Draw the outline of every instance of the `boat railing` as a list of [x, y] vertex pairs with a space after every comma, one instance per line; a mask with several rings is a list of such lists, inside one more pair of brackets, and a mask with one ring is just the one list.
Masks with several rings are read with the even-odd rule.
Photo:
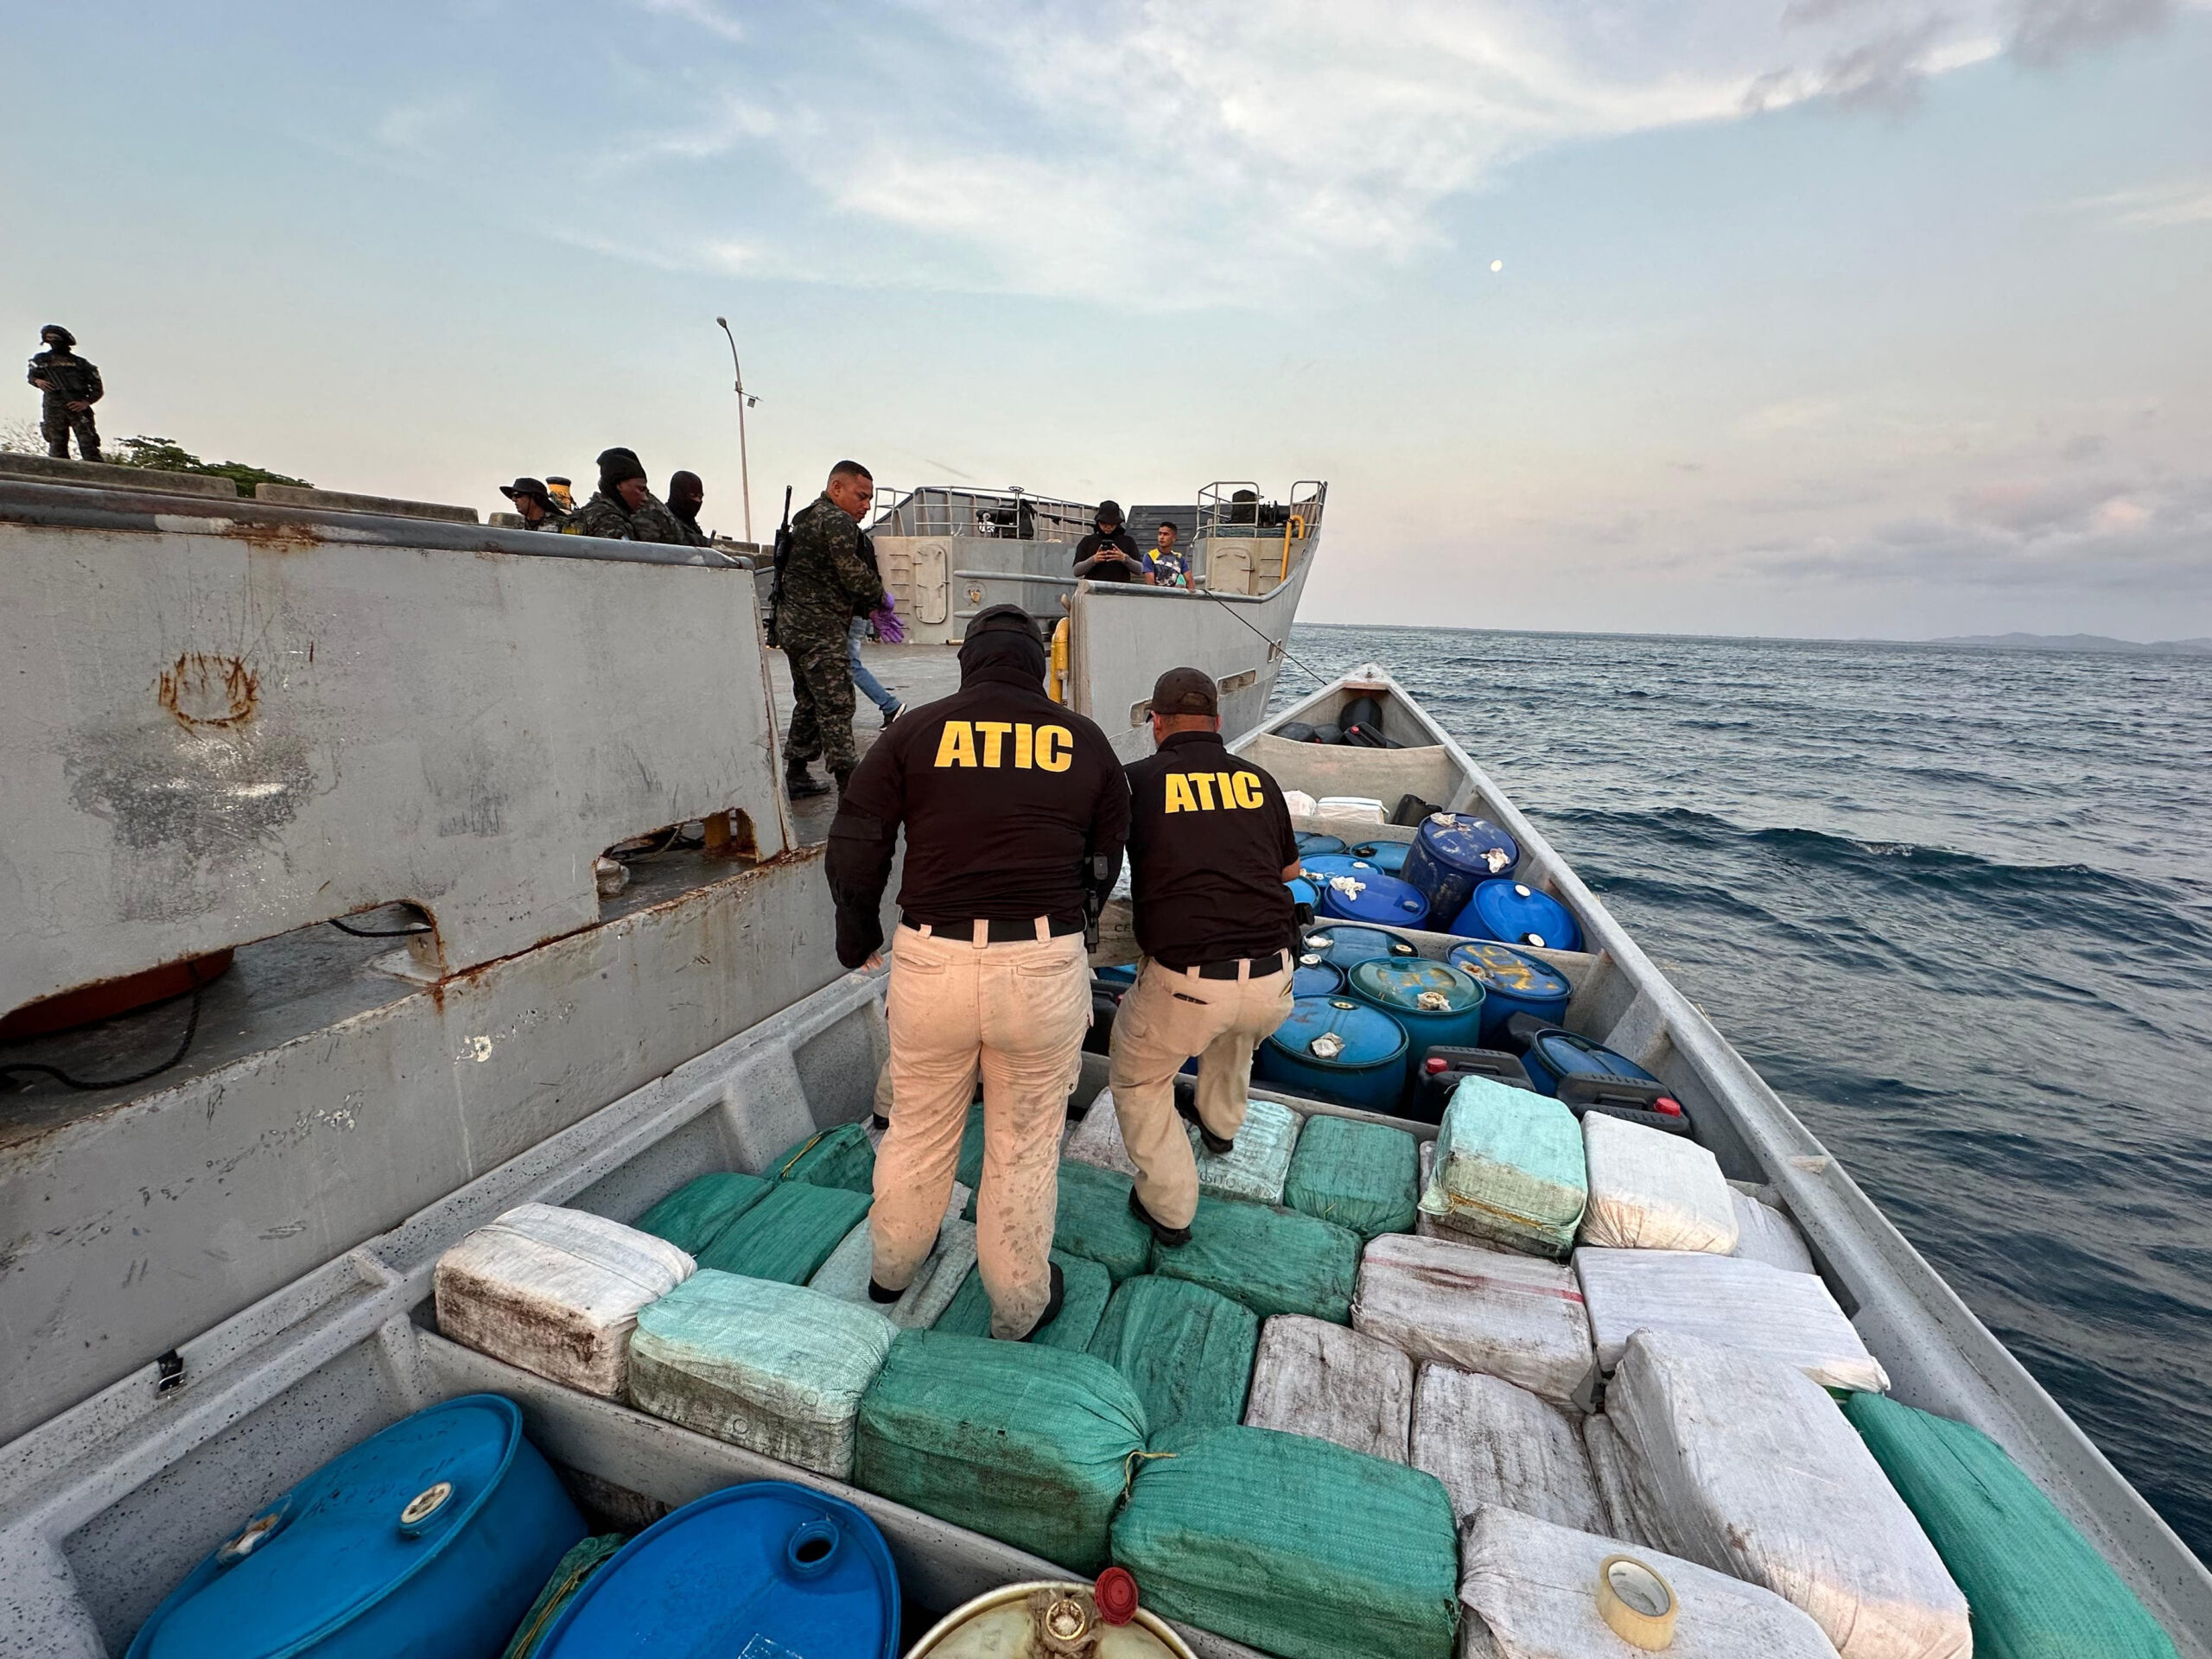
[[1091, 530], [1095, 509], [1089, 505], [1032, 494], [1020, 489], [988, 490], [926, 485], [905, 491], [886, 491], [887, 499], [867, 526], [873, 536], [924, 537], [940, 537], [1020, 541], [1077, 541]]

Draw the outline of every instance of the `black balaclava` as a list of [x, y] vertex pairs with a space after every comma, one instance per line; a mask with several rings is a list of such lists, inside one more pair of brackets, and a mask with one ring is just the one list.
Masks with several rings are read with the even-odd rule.
[[613, 448], [602, 452], [597, 458], [600, 493], [614, 498], [619, 484], [631, 479], [645, 479], [648, 474], [634, 452], [624, 448]]
[[697, 474], [684, 469], [671, 475], [666, 503], [672, 513], [684, 522], [696, 525], [699, 510], [703, 499], [703, 483]]
[[1033, 619], [1018, 606], [1004, 605], [986, 608], [969, 622], [958, 653], [963, 688], [981, 680], [1021, 685], [1033, 690], [1042, 690], [1048, 664], [1046, 649]]

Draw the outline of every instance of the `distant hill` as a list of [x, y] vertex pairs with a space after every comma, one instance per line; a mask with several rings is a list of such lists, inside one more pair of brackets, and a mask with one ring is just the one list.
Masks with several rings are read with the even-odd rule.
[[2164, 653], [2212, 655], [2212, 637], [2144, 643], [2090, 634], [2044, 635], [2015, 632], [2004, 634], [1945, 637], [1927, 643], [2004, 650], [2064, 651], [2127, 654]]

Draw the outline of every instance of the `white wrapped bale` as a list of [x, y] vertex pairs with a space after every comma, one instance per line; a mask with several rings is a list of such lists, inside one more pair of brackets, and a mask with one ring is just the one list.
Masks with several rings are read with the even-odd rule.
[[1576, 1250], [1573, 1259], [1602, 1367], [1609, 1372], [1618, 1364], [1629, 1337], [1643, 1329], [1684, 1335], [1741, 1348], [1795, 1365], [1820, 1384], [1843, 1389], [1886, 1392], [1890, 1380], [1820, 1278], [1746, 1259], [1692, 1252], [1585, 1249]]
[[1135, 1178], [1138, 1172], [1126, 1148], [1110, 1088], [1099, 1092], [1083, 1117], [1070, 1125], [1062, 1145], [1062, 1157]]
[[[875, 1307], [900, 1329], [929, 1329], [945, 1310], [977, 1261], [977, 1224], [950, 1216], [942, 1223], [937, 1244], [897, 1302], [882, 1306], [872, 1302], [868, 1294], [873, 1263], [872, 1240], [868, 1220], [857, 1223], [809, 1281], [807, 1287], [846, 1302]], [[956, 1183], [956, 1195], [964, 1208], [966, 1189]]]
[[1653, 1494], [1662, 1547], [1717, 1570], [1764, 1586], [1812, 1616], [1845, 1659], [1967, 1659], [1973, 1650], [1967, 1603], [1916, 1522], [1835, 1403], [1799, 1370], [1768, 1357], [1683, 1336], [1643, 1332], [1630, 1338], [1608, 1397], [1608, 1410]]
[[1614, 1538], [1564, 1527], [1503, 1507], [1485, 1507], [1465, 1526], [1462, 1536], [1460, 1597], [1466, 1624], [1481, 1626], [1497, 1659], [1595, 1659], [1599, 1656], [1633, 1656], [1638, 1651], [1606, 1625], [1595, 1595], [1600, 1566], [1609, 1556], [1628, 1553], [1664, 1579], [1674, 1592], [1678, 1611], [1673, 1639], [1666, 1650], [1672, 1659], [1835, 1659], [1835, 1649], [1808, 1615], [1768, 1591], [1675, 1556], [1643, 1548], [1627, 1550]]
[[1402, 1464], [1408, 1459], [1414, 1377], [1413, 1361], [1395, 1347], [1340, 1325], [1302, 1315], [1280, 1315], [1266, 1319], [1262, 1328], [1243, 1424], [1324, 1439], [1363, 1453]]
[[607, 1398], [621, 1399], [626, 1391], [629, 1340], [639, 1311], [685, 1281], [696, 1271], [693, 1257], [662, 1239], [588, 1212], [533, 1203], [516, 1207], [467, 1236], [439, 1258], [433, 1286], [439, 1328], [448, 1338], [560, 1383]]
[[1500, 1505], [1585, 1531], [1605, 1532], [1610, 1524], [1573, 1420], [1567, 1412], [1500, 1378], [1432, 1363], [1420, 1367], [1414, 1391], [1411, 1463], [1440, 1480], [1452, 1497], [1456, 1518], [1463, 1522], [1483, 1505]]
[[1733, 1253], [1737, 1257], [1761, 1262], [1788, 1271], [1808, 1274], [1817, 1272], [1808, 1247], [1793, 1221], [1781, 1211], [1762, 1200], [1737, 1191], [1731, 1193], [1738, 1224], [1738, 1241]]
[[[1200, 1190], [1217, 1195], [1281, 1205], [1296, 1141], [1304, 1121], [1302, 1116], [1277, 1103], [1255, 1099], [1249, 1101], [1245, 1119], [1230, 1153], [1218, 1157], [1205, 1151], [1195, 1126], [1184, 1125], [1192, 1148]], [[1062, 1146], [1064, 1157], [1135, 1177], [1137, 1169], [1127, 1149], [1110, 1089], [1098, 1094], [1084, 1117], [1070, 1129]]]
[[1602, 1413], [1584, 1419], [1581, 1426], [1583, 1443], [1610, 1524], [1605, 1530], [1613, 1536], [1640, 1546], [1656, 1547], [1657, 1534], [1653, 1518], [1656, 1504], [1645, 1488], [1640, 1469], [1611, 1420]]
[[1570, 1406], [1596, 1363], [1590, 1327], [1573, 1273], [1560, 1263], [1449, 1241], [1386, 1234], [1372, 1241], [1363, 1252], [1352, 1312], [1353, 1328], [1396, 1346], [1415, 1359], [1499, 1376], [1556, 1404]]
[[1713, 1154], [1688, 1139], [1592, 1111], [1581, 1119], [1589, 1182], [1587, 1205], [1579, 1236], [1584, 1244], [1611, 1248], [1694, 1250], [1726, 1255], [1736, 1249], [1738, 1230], [1734, 1198]]

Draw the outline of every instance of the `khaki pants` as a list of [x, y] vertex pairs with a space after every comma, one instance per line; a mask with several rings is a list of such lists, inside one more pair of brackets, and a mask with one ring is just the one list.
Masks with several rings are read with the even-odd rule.
[[875, 1164], [871, 1230], [874, 1278], [886, 1289], [906, 1287], [929, 1255], [950, 1193], [976, 1071], [981, 1068], [984, 1103], [985, 1155], [977, 1205], [979, 1268], [992, 1305], [994, 1336], [1017, 1338], [1028, 1333], [1050, 1298], [1048, 1254], [1056, 1223], [1058, 1149], [1070, 1086], [1090, 1014], [1087, 957], [1080, 934], [996, 944], [930, 934], [901, 925], [895, 932], [888, 996], [893, 1111]]
[[1195, 1215], [1198, 1198], [1197, 1169], [1187, 1134], [1173, 1103], [1173, 1080], [1184, 1062], [1194, 1055], [1200, 1059], [1195, 1098], [1200, 1119], [1215, 1135], [1231, 1140], [1243, 1126], [1253, 1049], [1293, 1011], [1291, 976], [1287, 968], [1236, 980], [1205, 979], [1147, 958], [1115, 1019], [1110, 1052], [1109, 1084], [1126, 1148], [1139, 1170], [1135, 1191], [1149, 1214], [1167, 1227], [1187, 1227]]

